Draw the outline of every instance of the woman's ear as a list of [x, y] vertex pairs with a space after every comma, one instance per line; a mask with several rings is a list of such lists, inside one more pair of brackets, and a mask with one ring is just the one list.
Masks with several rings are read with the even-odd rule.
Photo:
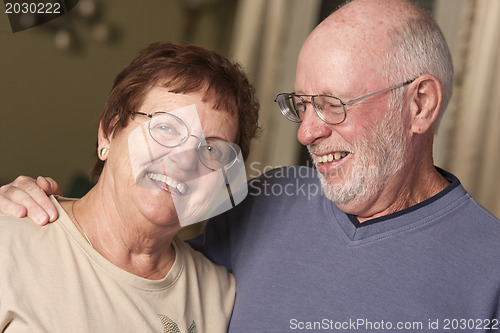
[[108, 131], [103, 130], [102, 123], [102, 121], [99, 125], [98, 134], [98, 138], [97, 153], [100, 160], [105, 161], [109, 152], [110, 142], [109, 138], [109, 134], [105, 133]]
[[443, 94], [441, 82], [434, 76], [426, 74], [416, 78], [413, 84], [415, 88], [414, 92], [410, 101], [411, 123], [411, 129], [413, 133], [420, 134], [426, 133], [429, 129], [433, 129], [437, 121], [441, 108]]

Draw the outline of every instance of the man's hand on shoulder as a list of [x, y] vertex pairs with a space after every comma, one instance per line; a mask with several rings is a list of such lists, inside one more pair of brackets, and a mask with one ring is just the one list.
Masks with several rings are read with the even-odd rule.
[[58, 216], [57, 210], [47, 195], [62, 195], [61, 191], [58, 185], [52, 178], [39, 176], [36, 180], [30, 177], [24, 176], [20, 176], [11, 183], [0, 187], [0, 212], [17, 217], [28, 217], [40, 225], [55, 221]]

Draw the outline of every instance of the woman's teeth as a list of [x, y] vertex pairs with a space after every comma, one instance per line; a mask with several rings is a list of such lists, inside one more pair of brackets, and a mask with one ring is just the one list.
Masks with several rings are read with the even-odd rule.
[[327, 155], [318, 156], [318, 162], [323, 163], [327, 163], [331, 162], [335, 160], [336, 161], [340, 160], [340, 159], [345, 157], [350, 153], [346, 152], [334, 152], [336, 153], [325, 154]]
[[187, 187], [184, 183], [181, 183], [172, 178], [169, 177], [165, 175], [152, 173], [147, 173], [147, 176], [154, 181], [161, 182], [169, 186], [170, 187], [177, 189], [177, 191], [181, 194], [185, 194]]

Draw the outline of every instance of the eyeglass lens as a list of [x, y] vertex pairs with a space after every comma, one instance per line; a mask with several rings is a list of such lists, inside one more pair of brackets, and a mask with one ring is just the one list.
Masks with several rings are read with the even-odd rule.
[[151, 118], [149, 126], [150, 132], [152, 137], [159, 143], [164, 146], [169, 147], [175, 147], [181, 144], [186, 141], [189, 134], [189, 130], [183, 121], [179, 118], [171, 114], [165, 113], [157, 113]]
[[[149, 126], [151, 136], [155, 141], [164, 146], [172, 148], [183, 144], [189, 137], [189, 130], [186, 124], [178, 117], [169, 113], [157, 113], [151, 118]], [[208, 139], [204, 142], [201, 141], [197, 149], [199, 158], [204, 166], [215, 171], [225, 168], [229, 168], [236, 161], [238, 153], [236, 146], [222, 140], [216, 139]]]
[[308, 103], [312, 103], [314, 105], [315, 109], [322, 117], [326, 121], [333, 124], [342, 122], [344, 120], [345, 116], [344, 108], [340, 100], [334, 97], [322, 95], [311, 97], [311, 101], [307, 101], [303, 96], [294, 95], [290, 94], [291, 95], [281, 95], [280, 103], [279, 104], [283, 114], [290, 120], [297, 122], [301, 122], [302, 120]]
[[198, 155], [200, 160], [204, 166], [210, 169], [215, 170], [219, 170], [225, 168], [229, 168], [236, 161], [238, 153], [236, 149], [229, 143], [221, 140], [213, 139], [207, 139], [205, 143], [201, 144], [198, 149]]

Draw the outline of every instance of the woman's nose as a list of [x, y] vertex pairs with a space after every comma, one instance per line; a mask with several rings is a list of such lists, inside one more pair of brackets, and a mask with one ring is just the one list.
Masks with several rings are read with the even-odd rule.
[[198, 152], [197, 148], [199, 143], [199, 141], [197, 137], [191, 135], [187, 139], [183, 144], [174, 148], [171, 152], [168, 157], [171, 161], [177, 165], [177, 167], [183, 170], [194, 170], [198, 168], [199, 164]]

